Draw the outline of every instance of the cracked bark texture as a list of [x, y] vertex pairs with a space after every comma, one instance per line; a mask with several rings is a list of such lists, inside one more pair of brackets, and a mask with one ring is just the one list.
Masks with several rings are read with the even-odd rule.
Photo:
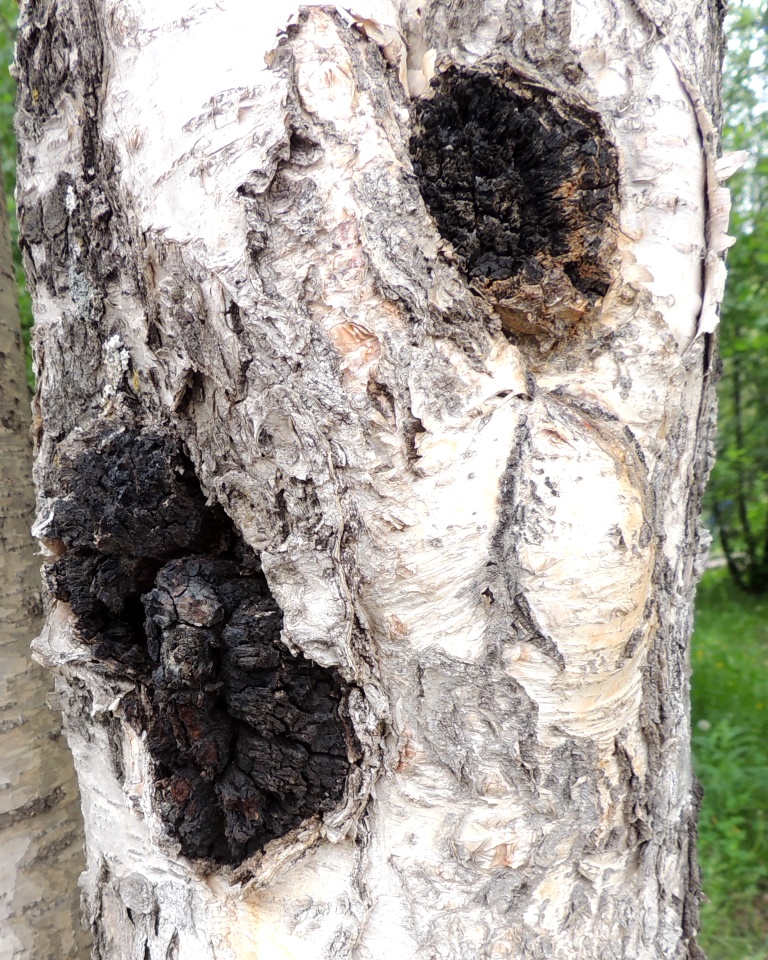
[[714, 415], [713, 344], [723, 280], [728, 204], [717, 162], [721, 6], [625, 0], [368, 1], [355, 10], [246, 2], [148, 5], [136, 0], [60, 0], [23, 5], [18, 46], [21, 234], [36, 310], [38, 519], [34, 530], [47, 552], [50, 607], [36, 655], [55, 671], [84, 802], [88, 859], [84, 891], [98, 957], [181, 958], [611, 958], [695, 960], [700, 887], [695, 848], [698, 789], [690, 769], [688, 690], [693, 593], [707, 545], [698, 520]]
[[63, 955], [78, 960], [87, 956], [87, 935], [80, 922], [80, 892], [76, 882], [84, 867], [83, 830], [76, 779], [70, 754], [61, 735], [61, 718], [47, 706], [53, 683], [50, 675], [30, 659], [29, 644], [42, 622], [38, 556], [29, 530], [34, 516], [34, 497], [30, 475], [32, 460], [29, 399], [10, 237], [4, 199], [0, 191], [0, 401], [0, 616], [1, 631], [0, 686], [0, 907], [0, 959], [5, 960], [57, 960]]

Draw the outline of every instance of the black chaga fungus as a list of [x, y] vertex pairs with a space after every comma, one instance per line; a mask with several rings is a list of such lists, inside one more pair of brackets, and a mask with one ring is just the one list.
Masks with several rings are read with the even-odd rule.
[[[341, 798], [348, 766], [344, 731], [339, 718], [340, 685], [333, 673], [301, 657], [293, 657], [279, 640], [283, 618], [260, 573], [246, 570], [228, 560], [193, 557], [171, 561], [158, 572], [154, 589], [144, 596], [147, 635], [156, 665], [153, 675], [153, 719], [148, 728], [148, 746], [157, 763], [158, 789], [166, 818], [175, 824], [191, 855], [237, 863], [313, 815], [333, 808]], [[212, 784], [213, 792], [204, 790], [199, 780]], [[201, 798], [214, 798], [205, 806]]]
[[410, 150], [422, 197], [442, 236], [450, 242], [473, 286], [503, 306], [500, 312], [511, 321], [525, 317], [528, 302], [541, 314], [543, 303], [556, 304], [549, 318], [571, 320], [586, 313], [606, 291], [611, 280], [609, 262], [615, 247], [618, 201], [618, 170], [615, 151], [598, 117], [513, 76], [452, 67], [432, 80], [432, 97], [416, 101]]
[[339, 674], [289, 652], [281, 642], [282, 614], [268, 588], [257, 557], [245, 545], [222, 510], [207, 506], [193, 471], [177, 443], [152, 431], [101, 425], [78, 438], [77, 454], [60, 453], [56, 493], [44, 536], [61, 544], [62, 555], [45, 569], [50, 594], [70, 603], [81, 639], [91, 652], [95, 669], [131, 675], [141, 690], [129, 718], [145, 735], [153, 759], [159, 810], [168, 830], [186, 856], [207, 863], [237, 865], [308, 818], [334, 808], [341, 800], [349, 767], [346, 730], [338, 712], [344, 692]]

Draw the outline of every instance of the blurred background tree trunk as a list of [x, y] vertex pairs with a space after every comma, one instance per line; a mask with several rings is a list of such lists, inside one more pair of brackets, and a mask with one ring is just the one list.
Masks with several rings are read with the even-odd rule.
[[59, 960], [63, 957], [86, 958], [89, 939], [81, 923], [78, 878], [84, 867], [82, 820], [72, 758], [62, 737], [60, 715], [46, 703], [53, 685], [50, 673], [30, 660], [30, 642], [43, 625], [39, 556], [30, 532], [34, 511], [29, 393], [17, 301], [17, 290], [4, 196], [0, 201], [0, 927], [0, 959], [5, 960]]

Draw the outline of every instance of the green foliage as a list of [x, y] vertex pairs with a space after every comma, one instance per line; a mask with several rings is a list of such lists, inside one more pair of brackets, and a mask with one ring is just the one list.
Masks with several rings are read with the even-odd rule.
[[724, 149], [749, 151], [751, 160], [730, 182], [733, 198], [731, 232], [739, 239], [728, 255], [729, 274], [722, 314], [720, 341], [723, 371], [719, 392], [718, 460], [709, 486], [707, 504], [732, 576], [741, 587], [753, 593], [768, 592], [768, 363], [768, 215], [768, 0], [739, 0], [731, 8], [727, 24], [729, 46], [724, 75], [724, 104], [725, 108]]
[[29, 340], [32, 323], [31, 301], [25, 285], [23, 268], [18, 247], [18, 229], [14, 194], [16, 182], [15, 172], [16, 164], [16, 143], [13, 124], [16, 94], [16, 85], [9, 71], [13, 58], [18, 7], [14, 0], [0, 0], [0, 163], [11, 231], [14, 260], [17, 278], [22, 326], [27, 352], [28, 377], [32, 386], [33, 380]]
[[707, 903], [702, 906], [702, 944], [711, 960], [768, 960], [768, 613], [768, 345], [768, 0], [733, 0], [727, 22], [729, 47], [724, 75], [724, 150], [749, 150], [751, 160], [730, 182], [733, 198], [731, 232], [739, 239], [728, 255], [729, 272], [720, 330], [723, 376], [719, 391], [718, 458], [708, 490], [706, 507], [713, 520], [731, 576], [723, 569], [706, 574], [697, 599], [697, 624], [693, 642], [693, 751], [696, 771], [704, 786], [699, 848]]
[[702, 944], [711, 960], [768, 960], [768, 725], [768, 600], [742, 592], [723, 569], [708, 572], [699, 589], [693, 649], [692, 709], [694, 765], [704, 788], [699, 847], [705, 892], [708, 898], [702, 909]]
[[0, 0], [0, 149], [2, 153], [2, 164], [3, 182], [6, 195], [12, 195], [15, 184], [15, 140], [13, 132], [13, 120], [15, 100], [15, 85], [9, 73], [9, 68], [12, 61], [17, 8], [13, 0]]

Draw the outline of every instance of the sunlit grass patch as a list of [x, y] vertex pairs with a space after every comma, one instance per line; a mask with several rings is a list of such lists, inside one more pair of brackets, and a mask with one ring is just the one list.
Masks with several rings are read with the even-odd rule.
[[705, 791], [700, 821], [700, 856], [708, 902], [703, 905], [701, 942], [711, 960], [768, 960], [768, 709], [768, 598], [749, 596], [733, 585], [725, 570], [708, 571], [699, 589], [693, 651], [693, 678], [692, 689], [694, 765]]

